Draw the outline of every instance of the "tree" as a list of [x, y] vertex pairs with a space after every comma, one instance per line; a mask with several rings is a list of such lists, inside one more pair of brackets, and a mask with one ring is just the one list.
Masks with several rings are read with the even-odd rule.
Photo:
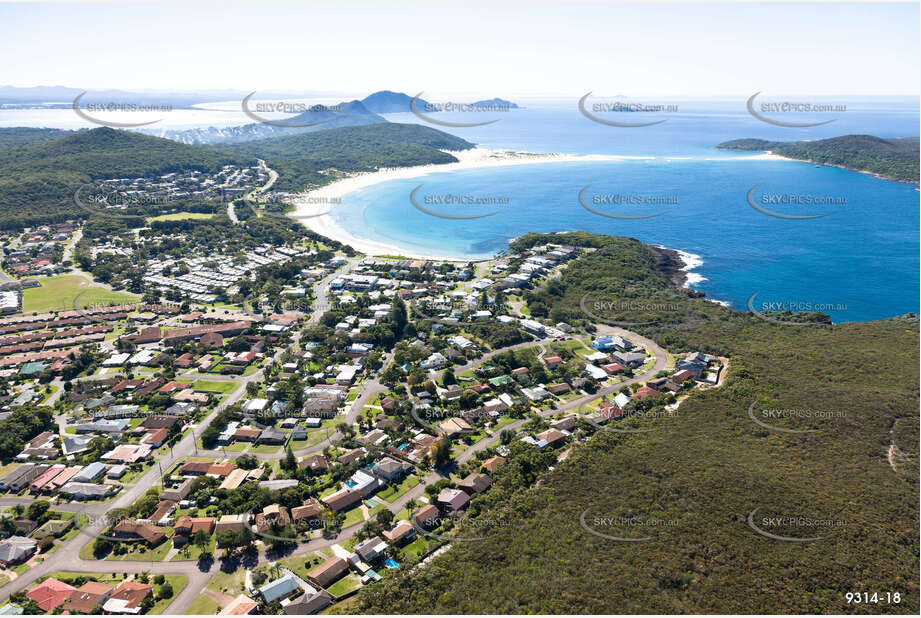
[[392, 523], [394, 519], [394, 515], [389, 509], [384, 509], [378, 513], [376, 517], [378, 523], [379, 523], [383, 526], [388, 526]]
[[433, 461], [434, 467], [440, 467], [451, 460], [452, 443], [448, 438], [442, 437], [440, 441], [436, 444], [434, 452]]
[[297, 468], [297, 462], [296, 458], [293, 453], [289, 444], [286, 448], [286, 454], [285, 459], [282, 466], [288, 473], [293, 473]]
[[50, 502], [46, 500], [37, 500], [29, 505], [27, 512], [27, 518], [37, 522], [50, 508]]
[[157, 594], [158, 599], [170, 599], [173, 595], [173, 590], [172, 586], [170, 582], [166, 582], [159, 587]]
[[191, 541], [199, 549], [201, 558], [206, 557], [209, 543], [211, 539], [209, 534], [203, 530], [198, 530], [193, 534]]
[[443, 386], [453, 385], [457, 383], [457, 379], [452, 369], [446, 369], [442, 377], [442, 382]]

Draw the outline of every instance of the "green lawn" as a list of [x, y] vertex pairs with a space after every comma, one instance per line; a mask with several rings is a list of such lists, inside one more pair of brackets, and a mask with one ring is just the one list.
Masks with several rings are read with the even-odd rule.
[[360, 579], [356, 576], [352, 574], [348, 574], [327, 588], [328, 592], [338, 598], [361, 587]]
[[[104, 559], [108, 561], [139, 561], [158, 562], [163, 560], [172, 547], [172, 542], [168, 539], [155, 547], [149, 548], [139, 545], [135, 550], [121, 555], [117, 555], [113, 552], [109, 553]], [[96, 559], [92, 552], [95, 541], [87, 544], [80, 550], [79, 555], [81, 559]]]
[[284, 447], [282, 446], [284, 445], [267, 444], [265, 445], [259, 445], [254, 447], [249, 451], [251, 452], [269, 454], [277, 452]]
[[58, 276], [38, 279], [42, 285], [36, 288], [30, 288], [23, 291], [23, 313], [56, 310], [73, 310], [79, 296], [78, 308], [101, 304], [114, 304], [134, 302], [138, 297], [130, 293], [110, 291], [90, 282], [80, 276], [70, 275]]
[[212, 599], [202, 593], [189, 607], [184, 614], [189, 615], [214, 615], [222, 608]]
[[418, 557], [424, 555], [432, 548], [433, 544], [431, 540], [423, 536], [419, 536], [416, 540], [402, 548], [403, 555]]
[[[200, 557], [202, 553], [199, 547], [188, 541], [179, 551], [176, 555], [172, 557], [170, 561], [197, 561]], [[212, 537], [206, 549], [206, 554], [208, 554], [210, 549], [210, 555], [214, 555], [216, 543], [215, 539]]]
[[[148, 614], [162, 614], [173, 600], [179, 595], [186, 586], [188, 582], [188, 578], [184, 575], [165, 575], [165, 579], [172, 586], [173, 594], [171, 597], [157, 601]], [[157, 591], [160, 587], [154, 584], [154, 590]]]
[[383, 490], [376, 495], [387, 502], [392, 502], [403, 495], [422, 481], [418, 476], [410, 476], [397, 485], [389, 485]]
[[342, 526], [344, 529], [355, 524], [360, 523], [364, 520], [363, 512], [360, 506], [356, 506], [347, 512]]
[[278, 562], [282, 565], [286, 567], [303, 579], [307, 580], [307, 573], [319, 564], [323, 562], [323, 559], [312, 553], [307, 555], [284, 559]]
[[222, 571], [217, 572], [207, 585], [208, 588], [216, 592], [227, 594], [231, 596], [236, 596], [244, 591], [244, 584], [246, 571], [243, 567], [233, 572], [229, 573]]
[[214, 218], [215, 214], [203, 213], [180, 212], [176, 213], [168, 214], [147, 218], [147, 223], [155, 221], [195, 220], [202, 220]]
[[201, 391], [216, 392], [226, 394], [232, 393], [234, 391], [240, 386], [240, 383], [228, 381], [206, 380], [196, 380], [192, 386], [193, 390]]

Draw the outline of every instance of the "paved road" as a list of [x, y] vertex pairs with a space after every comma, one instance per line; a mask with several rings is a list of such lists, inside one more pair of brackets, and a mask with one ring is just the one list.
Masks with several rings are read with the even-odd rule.
[[[160, 473], [160, 466], [154, 466], [113, 501], [108, 503], [83, 505], [74, 503], [57, 505], [56, 509], [86, 513], [91, 519], [86, 529], [41, 563], [0, 588], [0, 599], [27, 587], [39, 578], [50, 573], [63, 570], [83, 572], [138, 572], [184, 574], [190, 582], [166, 610], [171, 614], [181, 614], [193, 603], [220, 567], [220, 560], [201, 565], [193, 561], [171, 562], [108, 561], [79, 559], [79, 550], [93, 535], [101, 533], [106, 526], [103, 515], [113, 508], [122, 508], [134, 503], [148, 488], [156, 484]], [[620, 335], [644, 346], [655, 356], [655, 362], [649, 370], [640, 375], [539, 413], [544, 417], [577, 408], [601, 396], [615, 393], [625, 386], [648, 380], [666, 367], [668, 354], [653, 341], [621, 328], [600, 325], [599, 331], [604, 334]], [[180, 459], [194, 454], [224, 457], [224, 452], [196, 449], [194, 429], [182, 439], [160, 462], [163, 469], [167, 469]], [[297, 556], [347, 540], [363, 527], [363, 522], [342, 530], [336, 536], [319, 538], [301, 544], [284, 556]], [[353, 424], [372, 396], [387, 389], [375, 378], [365, 384], [360, 395], [353, 403], [343, 422]], [[446, 472], [436, 470], [429, 473], [421, 483], [387, 506], [394, 514], [403, 509], [410, 500], [423, 496], [425, 486], [447, 476]], [[246, 392], [245, 384], [263, 379], [263, 369], [241, 380], [243, 386], [230, 395], [197, 426], [204, 427], [222, 410], [238, 401]], [[309, 323], [316, 323], [329, 307], [328, 293], [329, 283], [338, 273], [332, 272], [318, 284], [316, 303]], [[479, 452], [495, 444], [500, 438], [501, 430], [496, 432], [464, 450], [456, 459], [458, 464], [465, 464]], [[529, 341], [493, 351], [457, 370], [473, 369], [496, 355], [509, 350], [536, 345], [545, 353], [545, 347], [538, 341]], [[297, 452], [301, 455], [322, 450], [329, 443], [329, 439]], [[0, 505], [29, 504], [30, 498], [2, 498]], [[518, 431], [528, 419], [521, 419], [500, 428]], [[268, 460], [281, 458], [283, 453], [255, 455], [260, 459]], [[274, 558], [261, 551], [260, 561]], [[273, 357], [277, 361], [285, 350], [279, 350]], [[353, 260], [346, 267], [348, 272], [355, 265]], [[297, 345], [300, 337], [296, 336], [292, 345]], [[385, 358], [385, 364], [390, 361], [389, 353]]]
[[[152, 467], [132, 485], [120, 492], [114, 500], [103, 503], [79, 504], [75, 503], [56, 505], [55, 509], [82, 512], [90, 518], [89, 525], [79, 534], [50, 555], [40, 564], [23, 573], [19, 578], [0, 587], [0, 599], [29, 586], [39, 578], [56, 571], [103, 572], [121, 572], [138, 573], [142, 571], [182, 574], [189, 577], [189, 585], [169, 606], [168, 613], [182, 613], [198, 595], [210, 578], [210, 570], [216, 570], [216, 565], [204, 572], [193, 562], [171, 562], [161, 563], [134, 561], [104, 561], [80, 559], [78, 555], [81, 547], [107, 527], [104, 516], [109, 510], [130, 506], [149, 488], [159, 483], [160, 469], [167, 470], [179, 460], [194, 455], [198, 450], [194, 441], [198, 433], [193, 429], [180, 440], [167, 455], [158, 460], [161, 465]], [[198, 424], [199, 428], [206, 427], [221, 411], [240, 400], [246, 393], [245, 384], [263, 379], [263, 369], [249, 376], [241, 378], [243, 386], [231, 394]], [[33, 499], [25, 498], [0, 498], [0, 504], [30, 503]], [[273, 358], [277, 361], [285, 350], [277, 350]]]
[[[164, 456], [132, 485], [120, 492], [114, 500], [103, 503], [82, 504], [78, 503], [64, 503], [54, 506], [58, 510], [85, 513], [91, 521], [85, 530], [63, 545], [41, 563], [25, 572], [18, 578], [0, 587], [0, 599], [29, 586], [38, 579], [55, 571], [102, 572], [121, 572], [138, 573], [142, 571], [182, 574], [189, 578], [189, 584], [167, 609], [168, 613], [181, 614], [198, 596], [218, 567], [217, 561], [204, 571], [197, 563], [189, 561], [157, 563], [138, 561], [110, 561], [84, 560], [79, 558], [79, 549], [106, 528], [105, 513], [115, 508], [124, 508], [132, 504], [149, 488], [157, 484], [161, 469], [168, 469], [181, 459], [204, 452], [195, 445], [198, 432], [194, 427]], [[205, 428], [220, 412], [240, 400], [246, 393], [246, 384], [262, 380], [264, 368], [249, 376], [238, 378], [242, 386], [229, 395], [195, 427]], [[317, 303], [310, 321], [315, 323], [329, 306], [327, 295], [330, 281], [338, 274], [334, 270], [317, 285]], [[348, 415], [353, 421], [360, 412], [369, 395], [363, 394], [354, 404]], [[33, 498], [6, 497], [0, 499], [0, 505], [30, 504]], [[280, 348], [273, 357], [276, 362], [286, 350]], [[297, 346], [300, 335], [295, 335], [292, 346]], [[368, 388], [376, 387], [369, 382]], [[349, 271], [354, 262], [348, 264]]]

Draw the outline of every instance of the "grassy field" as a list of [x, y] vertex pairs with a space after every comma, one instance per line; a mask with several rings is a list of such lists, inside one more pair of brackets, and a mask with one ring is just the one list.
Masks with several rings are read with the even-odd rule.
[[236, 390], [240, 385], [240, 383], [228, 381], [206, 380], [196, 380], [192, 386], [194, 390], [213, 392], [228, 394]]
[[93, 306], [99, 304], [114, 304], [134, 302], [138, 297], [130, 293], [109, 291], [88, 281], [81, 276], [69, 275], [38, 279], [42, 283], [41, 287], [27, 289], [23, 291], [23, 313], [59, 310], [73, 310], [78, 297], [77, 308]]
[[180, 213], [176, 213], [168, 214], [147, 218], [147, 224], [156, 221], [166, 221], [189, 220], [204, 220], [213, 218], [216, 215], [207, 213], [178, 212]]

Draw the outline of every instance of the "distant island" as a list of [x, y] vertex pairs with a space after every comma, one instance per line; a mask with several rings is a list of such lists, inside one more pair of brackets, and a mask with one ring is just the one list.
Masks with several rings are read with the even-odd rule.
[[767, 151], [787, 158], [874, 174], [882, 178], [919, 184], [919, 137], [911, 137], [886, 139], [868, 135], [848, 135], [828, 139], [811, 141], [782, 142], [751, 138], [727, 141], [717, 145], [718, 150]]
[[496, 97], [491, 99], [478, 101], [471, 104], [474, 107], [490, 107], [495, 108], [518, 109], [520, 108], [516, 103]]

